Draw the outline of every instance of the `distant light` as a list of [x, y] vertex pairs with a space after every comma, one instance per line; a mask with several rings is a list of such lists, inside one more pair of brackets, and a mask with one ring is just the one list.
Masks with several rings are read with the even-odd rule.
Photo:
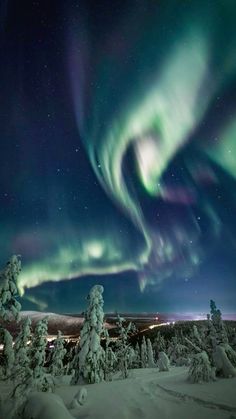
[[[172, 324], [169, 322], [164, 322], [166, 323], [162, 323], [151, 325], [150, 324], [149, 329], [153, 329], [159, 327], [168, 325]], [[171, 323], [173, 324], [176, 322]]]

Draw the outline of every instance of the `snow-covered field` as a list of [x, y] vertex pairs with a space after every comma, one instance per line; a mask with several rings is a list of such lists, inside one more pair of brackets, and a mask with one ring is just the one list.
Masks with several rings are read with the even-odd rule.
[[[170, 372], [159, 372], [157, 368], [148, 368], [131, 370], [128, 378], [124, 380], [118, 376], [113, 381], [87, 385], [83, 386], [87, 391], [87, 398], [84, 404], [72, 409], [72, 404], [74, 397], [81, 387], [77, 385], [57, 385], [54, 392], [64, 401], [65, 407], [50, 393], [38, 393], [39, 400], [32, 398], [26, 411], [24, 419], [70, 419], [74, 418], [83, 419], [200, 419], [236, 419], [236, 378], [220, 379], [214, 382], [199, 384], [190, 384], [186, 381], [187, 373], [187, 367], [171, 367]], [[5, 405], [1, 408], [0, 418], [5, 419], [9, 417]], [[7, 391], [7, 387], [1, 384], [0, 390], [1, 394]]]
[[[186, 382], [187, 372], [187, 367], [172, 367], [170, 372], [159, 372], [154, 368], [137, 369], [130, 371], [130, 378], [124, 380], [118, 379], [111, 382], [105, 382], [87, 385], [88, 398], [84, 405], [76, 409], [70, 409], [70, 414], [76, 418], [91, 419], [142, 419], [152, 419], [156, 418], [161, 419], [221, 419], [225, 418], [230, 419], [236, 419], [236, 378], [226, 379], [220, 379], [214, 382], [202, 384], [190, 384]], [[61, 396], [67, 406], [69, 407], [74, 396], [78, 390], [79, 386], [58, 386], [55, 392]]]

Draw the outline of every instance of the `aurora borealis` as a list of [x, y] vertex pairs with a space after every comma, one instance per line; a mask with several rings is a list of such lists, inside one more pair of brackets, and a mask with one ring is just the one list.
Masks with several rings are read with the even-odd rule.
[[1, 70], [0, 130], [1, 136], [0, 217], [0, 245], [2, 266], [12, 253], [21, 254], [23, 270], [19, 280], [23, 308], [64, 312], [78, 312], [84, 309], [84, 299], [90, 286], [96, 283], [104, 285], [106, 310], [135, 311], [164, 311], [199, 312], [207, 309], [210, 297], [226, 312], [235, 312], [236, 276], [236, 58], [235, 1], [208, 1], [91, 1], [8, 1], [1, 3]]

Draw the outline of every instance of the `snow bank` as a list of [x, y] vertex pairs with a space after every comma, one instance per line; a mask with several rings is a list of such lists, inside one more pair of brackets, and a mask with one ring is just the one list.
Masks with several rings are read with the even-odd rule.
[[65, 405], [62, 399], [59, 395], [48, 393], [35, 392], [30, 394], [24, 408], [23, 419], [74, 419], [74, 416], [71, 415]]

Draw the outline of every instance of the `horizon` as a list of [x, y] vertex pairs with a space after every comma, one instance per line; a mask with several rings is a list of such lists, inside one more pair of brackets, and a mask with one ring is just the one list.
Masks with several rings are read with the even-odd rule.
[[[189, 321], [193, 320], [194, 321], [198, 321], [207, 320], [207, 313], [180, 313], [182, 312], [175, 313], [161, 312], [163, 313], [131, 312], [108, 312], [104, 311], [104, 317], [116, 318], [118, 314], [126, 319], [132, 318], [143, 319], [148, 319], [152, 318], [158, 321], [164, 315], [169, 321], [174, 320], [175, 322], [183, 320]], [[37, 311], [32, 311], [22, 310], [20, 314], [26, 315], [29, 313], [35, 314], [64, 316], [67, 317], [84, 318], [84, 313], [60, 313]], [[222, 313], [222, 320], [236, 320], [236, 313]]]

